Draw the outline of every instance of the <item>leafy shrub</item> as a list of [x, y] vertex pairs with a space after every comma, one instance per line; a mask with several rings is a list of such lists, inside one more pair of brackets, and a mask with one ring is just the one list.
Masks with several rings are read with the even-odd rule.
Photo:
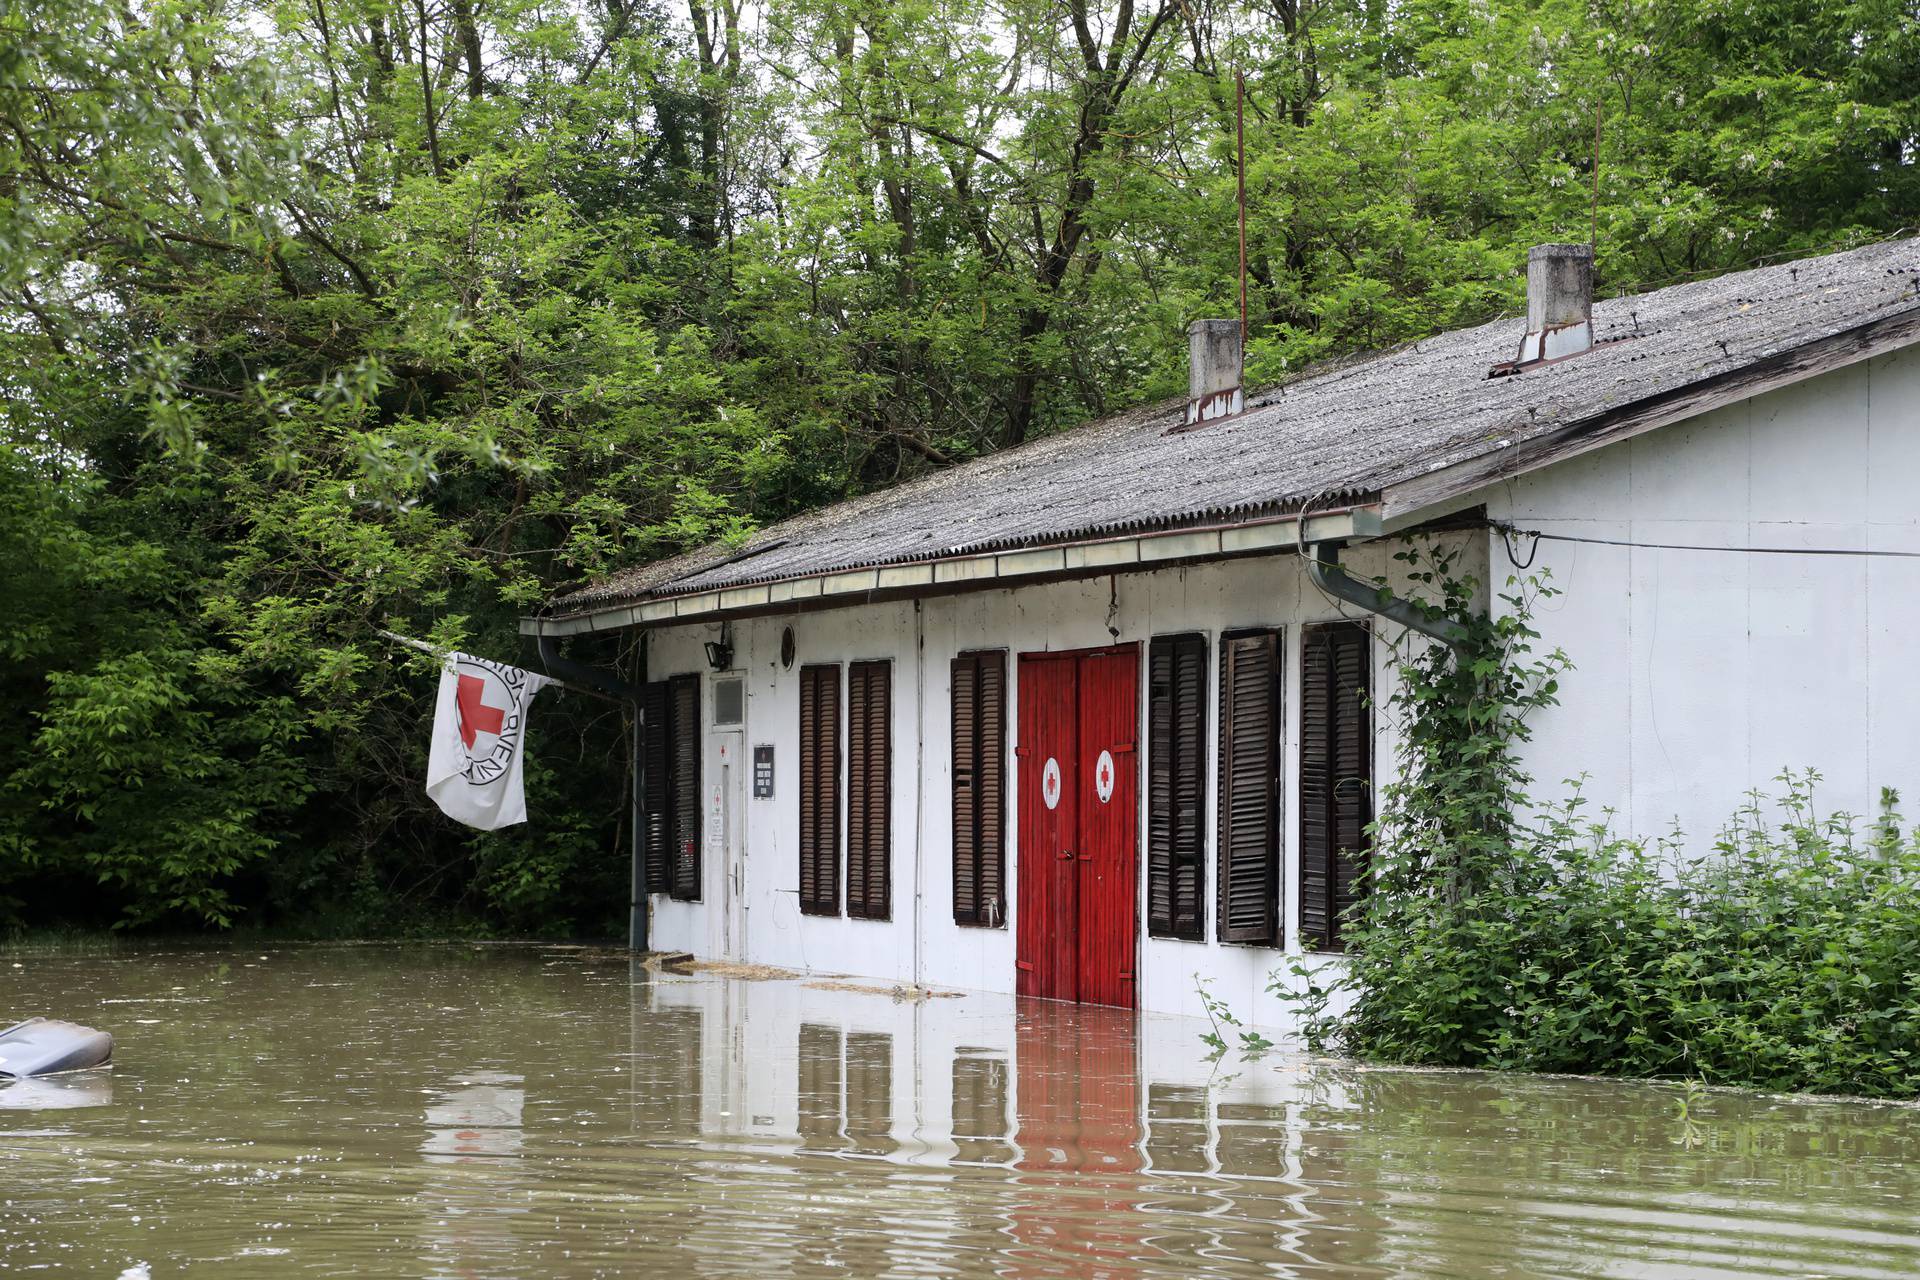
[[1783, 793], [1771, 804], [1756, 791], [1707, 853], [1686, 858], [1676, 837], [1649, 844], [1584, 818], [1579, 791], [1514, 844], [1506, 866], [1460, 899], [1434, 893], [1377, 897], [1351, 949], [1360, 1000], [1343, 1030], [1347, 1046], [1370, 1056], [1425, 1063], [1545, 1071], [1688, 1077], [1771, 1088], [1886, 1096], [1920, 1096], [1920, 837], [1900, 825], [1889, 793], [1881, 819], [1865, 827], [1847, 814], [1819, 815], [1813, 802], [1817, 773], [1782, 774]]

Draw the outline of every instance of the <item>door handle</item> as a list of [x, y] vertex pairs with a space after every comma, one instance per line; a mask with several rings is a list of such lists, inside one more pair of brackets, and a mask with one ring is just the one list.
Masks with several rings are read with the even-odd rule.
[[1062, 850], [1058, 855], [1059, 860], [1074, 860], [1076, 856], [1074, 852], [1070, 850]]

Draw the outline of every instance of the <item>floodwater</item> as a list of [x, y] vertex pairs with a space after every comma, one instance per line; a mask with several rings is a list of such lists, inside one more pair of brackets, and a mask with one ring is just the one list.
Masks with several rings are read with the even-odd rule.
[[650, 974], [614, 951], [444, 946], [183, 950], [0, 956], [0, 1020], [44, 1012], [112, 1030], [119, 1064], [111, 1072], [0, 1085], [0, 1272], [92, 1276], [706, 1277], [711, 1276], [1912, 1276], [1920, 1273], [1920, 1109], [1707, 1094], [1684, 1117], [1669, 1086], [1355, 1068], [1280, 1052], [1256, 1063], [1207, 1063], [1193, 1023], [983, 996], [912, 1001], [796, 983]]

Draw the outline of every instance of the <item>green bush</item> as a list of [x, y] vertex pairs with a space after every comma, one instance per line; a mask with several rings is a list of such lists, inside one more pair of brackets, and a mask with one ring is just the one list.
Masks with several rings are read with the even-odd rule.
[[1782, 775], [1783, 792], [1772, 805], [1755, 792], [1709, 852], [1687, 858], [1676, 837], [1653, 843], [1617, 835], [1603, 822], [1585, 820], [1579, 792], [1512, 845], [1507, 865], [1465, 897], [1431, 893], [1376, 897], [1351, 947], [1360, 999], [1341, 1031], [1347, 1046], [1365, 1055], [1407, 1062], [1543, 1071], [1690, 1077], [1776, 1089], [1888, 1096], [1920, 1096], [1920, 838], [1900, 826], [1889, 794], [1881, 820], [1865, 827], [1844, 813], [1820, 817], [1814, 807], [1815, 774]]
[[1348, 927], [1352, 1008], [1340, 1017], [1310, 1010], [1309, 1036], [1372, 1058], [1423, 1064], [1697, 1079], [1773, 1089], [1920, 1097], [1920, 834], [1902, 827], [1891, 791], [1876, 821], [1816, 809], [1816, 772], [1782, 773], [1776, 798], [1753, 792], [1710, 848], [1690, 852], [1680, 832], [1652, 841], [1617, 834], [1605, 818], [1591, 818], [1577, 781], [1565, 802], [1532, 818], [1514, 747], [1526, 737], [1526, 712], [1551, 701], [1564, 657], [1532, 658], [1527, 616], [1544, 583], [1522, 584], [1503, 619], [1472, 616], [1472, 584], [1456, 580], [1445, 555], [1421, 548], [1406, 557], [1427, 568], [1443, 602], [1431, 608], [1472, 624], [1465, 651], [1411, 654], [1394, 703], [1402, 734], [1400, 775], [1386, 790], [1369, 873], [1372, 891]]

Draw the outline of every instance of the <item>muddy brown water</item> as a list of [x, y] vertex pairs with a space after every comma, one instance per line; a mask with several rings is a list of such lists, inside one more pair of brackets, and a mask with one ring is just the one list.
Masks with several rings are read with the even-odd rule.
[[554, 1277], [857, 1276], [1913, 1276], [1920, 1273], [1920, 1110], [1710, 1092], [1683, 1120], [1672, 1087], [1358, 1068], [1282, 1052], [1255, 1063], [1206, 1063], [1194, 1023], [982, 996], [903, 1003], [875, 993], [645, 971], [617, 952], [447, 946], [135, 951], [100, 955], [0, 955], [0, 1019], [42, 1012], [110, 1029], [119, 1039], [112, 1072], [0, 1085], [0, 1272], [25, 1275]]

